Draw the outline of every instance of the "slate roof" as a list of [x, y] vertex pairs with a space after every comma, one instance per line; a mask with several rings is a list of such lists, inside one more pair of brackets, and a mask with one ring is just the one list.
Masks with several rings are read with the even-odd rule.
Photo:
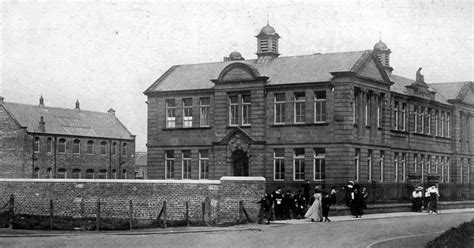
[[435, 89], [442, 94], [448, 99], [456, 99], [461, 96], [460, 95], [461, 91], [465, 85], [471, 83], [469, 82], [451, 82], [447, 83], [434, 83], [429, 85], [435, 88]]
[[182, 65], [173, 66], [145, 91], [145, 94], [150, 92], [163, 91], [195, 90], [202, 89], [210, 89], [214, 87], [213, 79], [217, 79], [222, 70], [227, 66], [232, 63], [238, 62], [247, 64], [255, 68], [261, 76], [269, 77], [267, 84], [272, 85], [302, 83], [313, 82], [327, 82], [331, 80], [333, 76], [330, 72], [348, 72], [353, 70], [359, 60], [363, 59], [365, 55], [372, 52], [368, 50], [366, 51], [344, 52], [338, 53], [318, 54], [298, 56], [278, 57], [269, 62], [261, 63], [257, 63], [257, 59], [196, 64]]
[[45, 133], [64, 135], [84, 136], [102, 138], [129, 139], [133, 139], [132, 135], [127, 129], [113, 114], [89, 111], [82, 110], [61, 108], [45, 106], [21, 104], [17, 103], [4, 102], [5, 108], [20, 125], [27, 128], [27, 132], [39, 132], [39, 125], [40, 117], [43, 117], [45, 124]]
[[[394, 92], [402, 94], [408, 94], [406, 86], [408, 86], [415, 82], [415, 80], [407, 78], [397, 75], [393, 74], [389, 74], [390, 79], [393, 83], [393, 84], [390, 89], [393, 93]], [[434, 84], [428, 84], [428, 86], [430, 91], [434, 91], [438, 94], [435, 94], [435, 100], [441, 103], [448, 104], [449, 104], [447, 100], [448, 99], [450, 99], [444, 95], [443, 92], [434, 87], [431, 86]]]

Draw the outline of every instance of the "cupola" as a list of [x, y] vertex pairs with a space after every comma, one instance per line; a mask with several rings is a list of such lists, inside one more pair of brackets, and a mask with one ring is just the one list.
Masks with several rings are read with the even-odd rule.
[[393, 69], [390, 65], [390, 55], [391, 51], [385, 43], [380, 40], [374, 45], [373, 52], [374, 54], [378, 59], [384, 68], [386, 72], [390, 74], [393, 70]]
[[258, 62], [262, 62], [269, 61], [279, 56], [278, 49], [278, 41], [280, 37], [276, 32], [274, 28], [267, 23], [267, 25], [263, 27], [258, 35], [256, 36], [257, 40], [257, 50]]

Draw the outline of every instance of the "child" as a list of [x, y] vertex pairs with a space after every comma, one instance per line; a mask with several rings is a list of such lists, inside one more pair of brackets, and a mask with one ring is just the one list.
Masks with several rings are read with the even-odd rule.
[[322, 202], [322, 214], [324, 218], [324, 222], [328, 222], [332, 221], [328, 218], [330, 207], [330, 206], [332, 202], [330, 195], [326, 192], [323, 193]]

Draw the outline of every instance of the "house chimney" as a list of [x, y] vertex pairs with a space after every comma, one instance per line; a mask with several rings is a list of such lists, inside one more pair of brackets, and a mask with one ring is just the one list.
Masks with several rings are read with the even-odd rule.
[[75, 104], [75, 108], [76, 110], [80, 110], [80, 104], [78, 100], [78, 98]]
[[4, 103], [4, 97], [2, 96], [0, 96], [0, 105]]
[[39, 129], [41, 133], [44, 133], [45, 131], [45, 124], [43, 116], [40, 117], [39, 125]]
[[107, 111], [110, 115], [111, 114], [115, 116], [115, 112], [117, 112], [113, 109], [111, 108]]
[[43, 106], [42, 107], [44, 106], [44, 99], [42, 95], [41, 94], [39, 101], [39, 106]]

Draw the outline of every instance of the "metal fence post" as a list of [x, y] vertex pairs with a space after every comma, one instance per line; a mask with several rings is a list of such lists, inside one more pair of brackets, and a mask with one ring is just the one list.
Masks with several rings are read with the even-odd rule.
[[131, 199], [129, 202], [129, 220], [130, 230], [134, 229], [133, 228], [133, 204]]
[[186, 220], [184, 221], [186, 221], [186, 225], [188, 226], [190, 225], [189, 218], [189, 201], [187, 201], [185, 202], [186, 210], [186, 214], [185, 212], [186, 216]]
[[50, 199], [50, 224], [49, 222], [50, 226], [50, 230], [54, 229], [53, 228], [53, 222], [54, 212], [54, 208], [53, 199]]
[[166, 228], [167, 228], [167, 212], [166, 199], [163, 203], [163, 227]]
[[243, 217], [243, 202], [241, 199], [239, 202], [239, 221], [242, 221]]
[[101, 207], [100, 204], [100, 198], [97, 202], [97, 206], [96, 211], [97, 211], [96, 216], [96, 231], [99, 231], [100, 229], [100, 210], [101, 212], [100, 207]]
[[11, 228], [12, 226], [12, 225], [14, 217], [14, 194], [11, 194], [10, 196], [9, 205], [9, 209], [10, 217], [9, 224]]

